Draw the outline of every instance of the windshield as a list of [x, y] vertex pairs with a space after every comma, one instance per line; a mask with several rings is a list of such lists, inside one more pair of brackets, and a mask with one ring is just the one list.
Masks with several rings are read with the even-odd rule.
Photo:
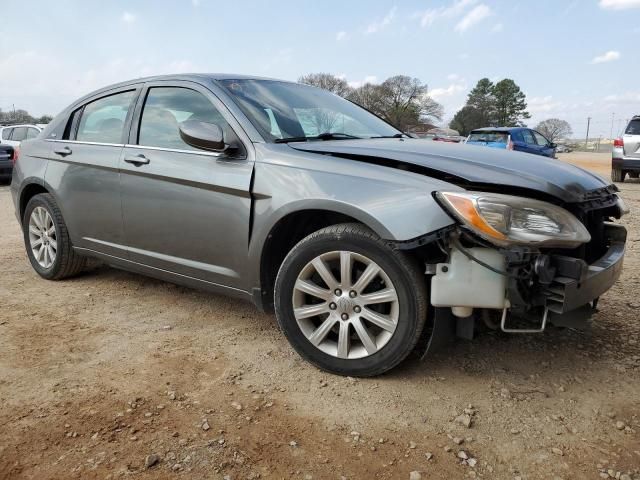
[[508, 133], [504, 132], [499, 132], [481, 131], [479, 132], [471, 132], [468, 138], [467, 142], [476, 142], [499, 143], [508, 143]]
[[401, 135], [401, 132], [374, 115], [352, 103], [338, 96], [321, 89], [300, 84], [268, 80], [246, 80], [224, 80], [220, 81], [255, 127], [268, 142], [276, 142], [289, 139], [298, 141], [355, 138], [388, 137]]

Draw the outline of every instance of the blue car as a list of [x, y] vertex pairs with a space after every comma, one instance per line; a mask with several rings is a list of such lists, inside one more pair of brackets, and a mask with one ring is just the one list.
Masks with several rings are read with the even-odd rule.
[[472, 130], [465, 142], [467, 144], [518, 151], [555, 158], [556, 148], [556, 144], [548, 141], [543, 135], [536, 131], [525, 127], [489, 127]]

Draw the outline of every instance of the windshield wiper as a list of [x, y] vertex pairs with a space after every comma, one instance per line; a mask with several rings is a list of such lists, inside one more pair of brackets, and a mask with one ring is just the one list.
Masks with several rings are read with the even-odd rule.
[[313, 140], [332, 140], [355, 139], [361, 139], [362, 137], [357, 136], [344, 133], [336, 132], [325, 132], [315, 136], [305, 137], [307, 136], [293, 137], [279, 138], [274, 140], [275, 143], [299, 142]]
[[405, 134], [399, 133], [396, 134], [392, 135], [376, 136], [369, 137], [372, 139], [377, 138], [403, 138]]

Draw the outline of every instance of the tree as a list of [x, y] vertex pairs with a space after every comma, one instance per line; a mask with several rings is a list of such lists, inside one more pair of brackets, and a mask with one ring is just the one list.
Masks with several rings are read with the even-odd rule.
[[347, 98], [351, 101], [370, 111], [379, 116], [384, 117], [384, 111], [382, 98], [384, 94], [381, 86], [370, 83], [366, 83], [358, 88], [353, 89]]
[[37, 118], [34, 119], [34, 123], [41, 124], [46, 124], [50, 123], [53, 119], [53, 116], [49, 115], [42, 115], [41, 117]]
[[329, 73], [312, 73], [300, 77], [297, 82], [321, 88], [343, 97], [347, 97], [351, 93], [352, 89], [345, 80]]
[[381, 85], [380, 96], [381, 116], [399, 129], [404, 130], [410, 125], [414, 125], [422, 121], [426, 121], [433, 118], [440, 120], [443, 114], [443, 109], [440, 104], [427, 95], [427, 84], [422, 84], [419, 79], [401, 75], [388, 78]]
[[555, 118], [551, 118], [541, 122], [536, 126], [536, 130], [545, 136], [550, 142], [555, 143], [559, 139], [568, 137], [572, 134], [572, 130], [568, 122]]
[[[468, 125], [472, 129], [479, 128], [493, 125], [496, 119], [496, 98], [494, 92], [495, 85], [487, 78], [482, 78], [469, 93], [466, 105], [473, 108], [473, 112], [467, 111], [465, 116], [475, 121], [475, 125]], [[474, 113], [471, 115], [468, 113]]]
[[484, 119], [484, 113], [472, 106], [467, 105], [457, 112], [449, 124], [450, 128], [458, 131], [463, 136], [467, 136], [472, 130], [488, 125]]
[[496, 115], [495, 118], [497, 126], [524, 126], [523, 120], [530, 118], [530, 114], [526, 110], [527, 106], [526, 101], [526, 97], [517, 84], [512, 79], [504, 79], [494, 85], [492, 90], [495, 100]]

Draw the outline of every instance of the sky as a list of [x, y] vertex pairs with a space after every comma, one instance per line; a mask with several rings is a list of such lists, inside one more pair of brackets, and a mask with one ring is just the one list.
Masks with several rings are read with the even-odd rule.
[[367, 81], [377, 83], [398, 73], [418, 78], [429, 87], [430, 95], [445, 106], [444, 125], [463, 104], [470, 89], [481, 78], [511, 78], [524, 90], [532, 118], [526, 122], [530, 127], [551, 116], [569, 121], [576, 137], [585, 137], [588, 116], [591, 120], [590, 137], [616, 135], [624, 126], [624, 121], [640, 111], [640, 0], [408, 0], [230, 1], [208, 0], [54, 0], [2, 0], [0, 30], [0, 109], [21, 108], [34, 115], [55, 114], [77, 98], [93, 90], [123, 80], [162, 73], [215, 72], [249, 74], [292, 80], [311, 72], [328, 72], [342, 77], [355, 86]]

